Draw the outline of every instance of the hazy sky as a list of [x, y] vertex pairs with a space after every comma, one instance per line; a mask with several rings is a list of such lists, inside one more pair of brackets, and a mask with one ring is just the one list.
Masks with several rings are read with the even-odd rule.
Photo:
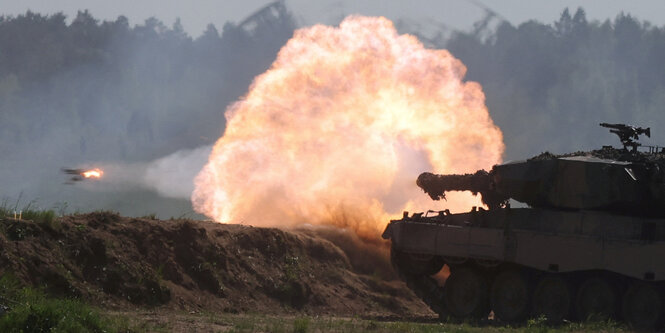
[[[303, 0], [286, 0], [287, 5], [303, 25], [309, 25], [315, 23], [332, 23], [349, 14], [382, 15], [394, 20], [402, 18], [412, 22], [421, 22], [425, 24], [439, 24], [458, 29], [469, 29], [483, 14], [481, 3], [491, 8], [514, 24], [533, 19], [548, 23], [557, 19], [563, 8], [570, 7], [573, 12], [580, 5], [585, 9], [590, 20], [603, 20], [607, 18], [613, 18], [622, 11], [659, 26], [665, 25], [665, 0], [636, 0], [632, 1], [602, 0], [549, 0], [545, 1], [511, 0], [492, 1], [488, 0], [427, 0], [405, 1], [367, 0], [325, 0], [321, 1]], [[0, 13], [6, 15], [17, 15], [29, 10], [44, 14], [63, 12], [70, 18], [76, 15], [77, 10], [87, 9], [97, 18], [105, 20], [115, 20], [120, 14], [128, 17], [132, 25], [141, 23], [147, 18], [154, 16], [170, 26], [179, 17], [186, 31], [194, 37], [199, 36], [208, 23], [212, 23], [220, 29], [226, 21], [238, 22], [271, 1], [261, 0], [230, 1], [226, 0], [192, 0], [186, 1], [142, 0], [0, 0]]]

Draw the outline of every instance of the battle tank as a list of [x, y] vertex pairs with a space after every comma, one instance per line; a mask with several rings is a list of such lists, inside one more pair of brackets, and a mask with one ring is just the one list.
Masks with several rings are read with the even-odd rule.
[[[481, 196], [487, 209], [474, 207], [470, 212], [453, 214], [448, 211], [409, 214], [405, 212], [402, 219], [390, 221], [382, 237], [391, 240], [391, 258], [397, 271], [411, 289], [444, 319], [453, 318], [465, 320], [487, 318], [492, 310], [495, 321], [520, 322], [529, 317], [543, 316], [550, 322], [596, 318], [622, 320], [637, 328], [661, 328], [665, 317], [665, 153], [661, 147], [642, 146], [636, 141], [640, 135], [650, 136], [650, 130], [627, 125], [600, 123], [621, 138], [623, 148], [604, 147], [596, 151], [556, 155], [545, 153], [527, 160], [496, 165], [489, 171], [480, 170], [472, 174], [450, 175], [420, 174], [416, 183], [434, 200], [444, 199], [447, 191], [470, 191]], [[525, 208], [511, 208], [510, 199], [526, 204]], [[441, 283], [442, 272], [450, 274]]]

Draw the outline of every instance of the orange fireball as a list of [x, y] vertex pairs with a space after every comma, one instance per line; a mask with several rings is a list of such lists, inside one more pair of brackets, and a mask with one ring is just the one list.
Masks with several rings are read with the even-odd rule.
[[103, 175], [103, 171], [101, 169], [97, 168], [89, 170], [85, 171], [84, 171], [80, 174], [85, 178], [99, 178]]
[[[416, 187], [415, 180], [420, 172], [453, 173], [471, 172], [500, 162], [504, 148], [501, 131], [494, 125], [485, 105], [485, 97], [479, 84], [462, 80], [467, 68], [446, 50], [427, 49], [412, 35], [398, 35], [391, 21], [385, 18], [350, 16], [337, 27], [319, 25], [298, 30], [282, 49], [269, 70], [256, 78], [245, 96], [226, 111], [227, 125], [225, 133], [216, 143], [207, 164], [196, 178], [192, 200], [195, 210], [221, 222], [243, 222], [256, 225], [282, 226], [303, 223], [331, 224], [352, 228], [362, 236], [378, 235], [391, 216], [400, 215], [402, 210], [437, 208], [431, 200]], [[481, 202], [468, 194], [450, 195], [443, 204], [452, 210], [464, 210]]]

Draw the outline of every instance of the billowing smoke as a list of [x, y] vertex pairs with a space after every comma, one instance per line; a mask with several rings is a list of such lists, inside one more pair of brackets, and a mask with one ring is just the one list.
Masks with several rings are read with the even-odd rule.
[[[434, 204], [414, 186], [417, 175], [424, 170], [445, 173], [471, 172], [500, 162], [503, 149], [502, 134], [489, 117], [480, 84], [462, 81], [467, 68], [445, 50], [426, 49], [414, 36], [398, 34], [390, 21], [384, 18], [351, 16], [336, 27], [319, 25], [297, 31], [279, 53], [271, 68], [255, 79], [247, 95], [227, 109], [227, 131], [216, 143], [205, 167], [196, 178], [192, 199], [195, 210], [221, 222], [245, 222], [257, 225], [289, 225], [301, 223], [330, 224], [352, 228], [362, 235], [374, 236], [384, 227], [388, 217], [403, 210], [434, 208]], [[471, 204], [480, 205], [478, 199], [460, 192], [444, 204], [450, 208], [468, 209]]]

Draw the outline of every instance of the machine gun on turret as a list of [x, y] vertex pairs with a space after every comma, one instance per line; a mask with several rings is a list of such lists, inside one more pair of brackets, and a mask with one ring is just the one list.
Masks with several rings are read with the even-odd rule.
[[633, 152], [637, 151], [637, 147], [641, 145], [641, 144], [633, 140], [638, 140], [640, 135], [644, 134], [648, 137], [650, 137], [650, 128], [643, 128], [630, 125], [622, 124], [618, 124], [600, 123], [600, 126], [610, 129], [610, 132], [616, 134], [620, 139], [623, 145], [625, 150], [628, 150], [628, 147], [632, 147]]

